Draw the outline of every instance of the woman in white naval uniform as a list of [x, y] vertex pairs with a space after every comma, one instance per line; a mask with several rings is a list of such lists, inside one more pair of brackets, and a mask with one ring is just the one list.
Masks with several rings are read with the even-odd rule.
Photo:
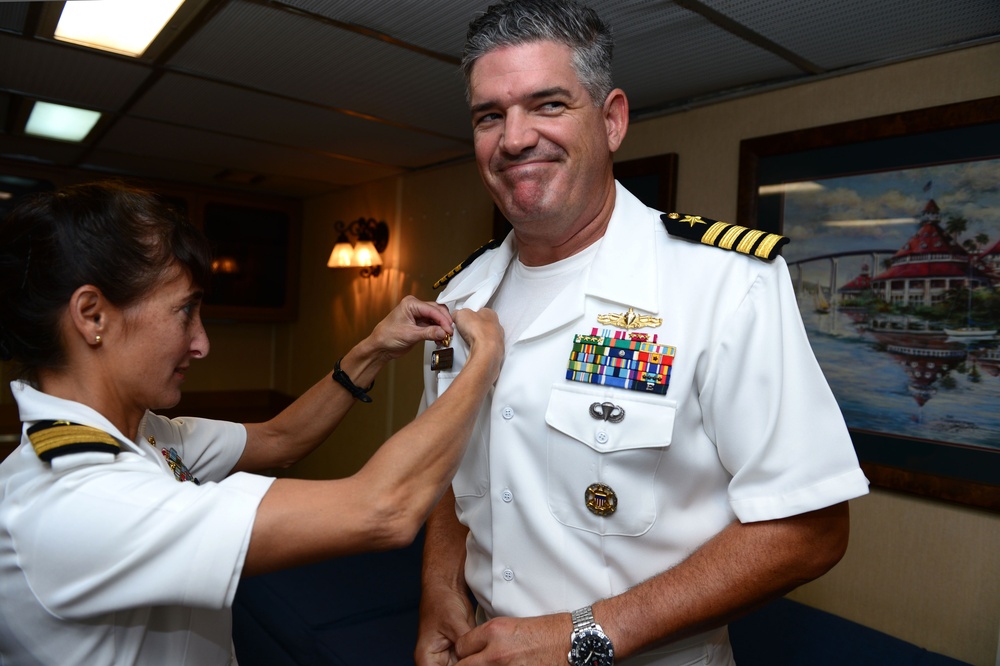
[[[214, 666], [233, 663], [230, 608], [240, 577], [344, 554], [403, 546], [411, 541], [456, 468], [479, 405], [496, 376], [502, 356], [502, 333], [492, 312], [455, 312], [408, 297], [335, 365], [335, 369], [270, 422], [245, 425], [197, 418], [167, 419], [148, 410], [176, 406], [189, 364], [207, 354], [210, 346], [198, 311], [211, 264], [206, 240], [190, 223], [169, 213], [150, 193], [110, 183], [76, 186], [36, 196], [15, 209], [0, 226], [0, 354], [19, 363], [22, 378], [11, 384], [25, 430], [21, 444], [0, 466], [0, 664], [70, 666], [145, 664]], [[457, 384], [462, 384], [435, 414], [427, 413], [390, 438], [356, 476], [330, 481], [277, 480], [248, 473], [292, 464], [324, 440], [356, 400], [367, 401], [377, 370], [421, 341], [447, 339], [454, 333], [473, 348]]]

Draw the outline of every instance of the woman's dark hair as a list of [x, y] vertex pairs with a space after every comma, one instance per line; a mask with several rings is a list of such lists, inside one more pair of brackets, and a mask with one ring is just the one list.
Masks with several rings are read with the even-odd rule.
[[208, 287], [211, 257], [207, 239], [199, 230], [151, 192], [110, 181], [66, 187], [60, 190], [29, 195], [0, 224], [0, 358], [19, 361], [23, 375], [33, 378], [38, 368], [58, 367], [66, 361], [58, 322], [74, 291], [82, 285], [94, 284], [115, 307], [127, 308], [146, 296], [176, 261], [187, 270], [198, 287]]

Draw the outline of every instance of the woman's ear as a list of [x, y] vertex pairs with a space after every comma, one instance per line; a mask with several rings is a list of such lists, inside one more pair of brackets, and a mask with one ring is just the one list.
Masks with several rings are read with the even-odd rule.
[[86, 344], [93, 346], [100, 345], [102, 341], [102, 334], [106, 332], [108, 321], [108, 304], [100, 289], [95, 286], [87, 284], [77, 288], [71, 296], [68, 307], [69, 320], [72, 324], [72, 330], [76, 332]]

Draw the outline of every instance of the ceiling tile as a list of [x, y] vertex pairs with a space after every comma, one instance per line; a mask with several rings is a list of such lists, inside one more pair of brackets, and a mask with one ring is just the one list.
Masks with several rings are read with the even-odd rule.
[[96, 172], [125, 177], [131, 174], [142, 173], [146, 179], [180, 183], [194, 183], [210, 188], [224, 187], [249, 191], [266, 193], [297, 198], [316, 196], [335, 191], [343, 187], [326, 182], [275, 175], [269, 175], [251, 184], [235, 184], [218, 179], [219, 172], [215, 166], [193, 164], [187, 161], [173, 161], [154, 156], [118, 153], [105, 151], [96, 151], [90, 155], [83, 167]]
[[0, 2], [0, 29], [13, 31], [19, 33], [23, 33], [25, 20], [28, 14], [29, 4], [21, 2]]
[[72, 166], [81, 158], [85, 150], [84, 146], [58, 141], [53, 141], [27, 136], [14, 136], [6, 134], [0, 134], [0, 157], [10, 159], [21, 160], [36, 164], [50, 164], [62, 166]]
[[496, 0], [467, 0], [459, 4], [452, 0], [404, 0], [393, 2], [373, 2], [369, 0], [280, 0], [284, 3], [334, 20], [370, 28], [394, 38], [436, 52], [460, 59], [469, 22], [483, 11]]
[[185, 160], [199, 165], [243, 171], [255, 171], [263, 176], [280, 175], [319, 180], [341, 185], [349, 185], [397, 174], [400, 170], [389, 167], [355, 162], [298, 150], [197, 130], [148, 121], [126, 118], [115, 125], [101, 141], [100, 149], [119, 153], [144, 155], [172, 160]]
[[457, 67], [371, 38], [346, 31], [285, 11], [233, 0], [170, 60], [171, 66], [210, 77], [336, 108], [345, 108], [387, 120], [457, 137], [466, 136], [468, 124], [463, 85]]
[[0, 33], [0, 62], [4, 63], [1, 75], [3, 89], [33, 97], [99, 110], [114, 111], [124, 104], [151, 71], [147, 67], [118, 57], [101, 55], [81, 48], [55, 43], [22, 39]]
[[702, 0], [708, 5], [782, 46], [829, 70], [896, 58], [903, 54], [912, 55], [982, 37], [995, 36], [1000, 30], [1000, 3], [996, 0], [953, 0], [941, 1], [913, 0], [838, 0], [834, 2], [815, 0], [790, 2], [786, 0]]
[[253, 138], [283, 146], [342, 155], [396, 167], [416, 168], [472, 154], [471, 140], [461, 141], [383, 123], [313, 105], [299, 103], [283, 98], [187, 76], [168, 74], [155, 84], [132, 108], [132, 115], [201, 129], [237, 137]]
[[797, 67], [773, 54], [732, 35], [698, 15], [673, 4], [617, 1], [606, 14], [616, 38], [614, 67], [616, 84], [624, 89], [629, 98], [632, 112], [640, 116], [650, 110], [666, 108], [705, 94], [746, 87], [752, 84], [790, 78], [803, 73]]

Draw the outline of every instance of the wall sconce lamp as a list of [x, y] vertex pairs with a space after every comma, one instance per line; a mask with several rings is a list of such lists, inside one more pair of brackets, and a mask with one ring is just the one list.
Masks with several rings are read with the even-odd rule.
[[237, 274], [241, 271], [238, 261], [235, 257], [228, 255], [222, 255], [224, 256], [214, 257], [211, 262], [211, 272], [214, 274]]
[[[360, 218], [346, 224], [339, 220], [334, 225], [339, 234], [326, 266], [333, 268], [360, 267], [362, 277], [377, 277], [381, 271], [382, 260], [380, 255], [387, 247], [389, 232], [387, 224], [383, 221], [377, 221], [371, 218]], [[348, 233], [358, 241], [353, 246], [348, 237]]]

